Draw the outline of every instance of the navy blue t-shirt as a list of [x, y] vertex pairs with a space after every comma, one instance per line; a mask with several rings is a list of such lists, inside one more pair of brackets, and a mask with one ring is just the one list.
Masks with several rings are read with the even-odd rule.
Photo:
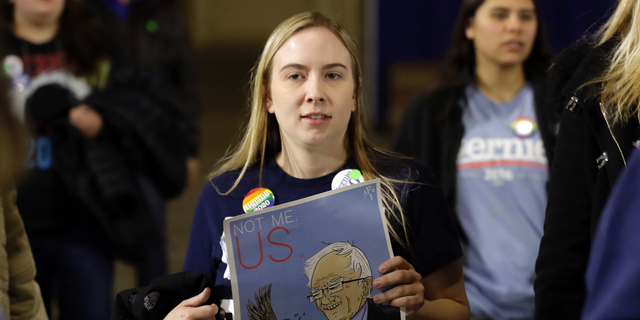
[[[215, 294], [222, 299], [221, 307], [229, 312], [233, 312], [233, 305], [230, 281], [224, 254], [223, 222], [226, 217], [232, 217], [243, 213], [242, 204], [245, 195], [251, 190], [258, 187], [268, 188], [274, 193], [276, 205], [286, 203], [331, 190], [332, 179], [341, 170], [359, 168], [355, 160], [349, 160], [339, 169], [322, 177], [311, 179], [300, 179], [292, 177], [282, 170], [273, 159], [267, 159], [262, 174], [262, 185], [259, 185], [259, 164], [249, 168], [237, 187], [229, 195], [223, 196], [215, 190], [214, 185], [222, 192], [228, 191], [239, 175], [239, 171], [228, 172], [214, 178], [203, 188], [193, 219], [190, 239], [183, 270], [204, 273], [215, 283]], [[380, 173], [393, 179], [411, 181], [411, 183], [399, 183], [395, 185], [396, 190], [401, 198], [403, 209], [409, 228], [410, 250], [406, 249], [390, 236], [394, 255], [402, 256], [424, 277], [462, 256], [454, 218], [447, 204], [442, 190], [435, 184], [431, 172], [423, 165], [415, 161], [380, 156], [374, 164]], [[390, 218], [392, 228], [404, 239], [403, 229], [394, 219]]]

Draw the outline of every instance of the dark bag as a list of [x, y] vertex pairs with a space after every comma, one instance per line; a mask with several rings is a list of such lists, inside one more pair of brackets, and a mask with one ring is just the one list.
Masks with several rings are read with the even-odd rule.
[[180, 272], [158, 278], [153, 280], [149, 286], [121, 291], [116, 297], [115, 308], [112, 314], [112, 320], [160, 320], [165, 318], [170, 311], [171, 311], [183, 301], [199, 294], [207, 287], [213, 290], [205, 305], [214, 303], [219, 306], [220, 300], [214, 295], [214, 283], [209, 280], [205, 275], [194, 272]]

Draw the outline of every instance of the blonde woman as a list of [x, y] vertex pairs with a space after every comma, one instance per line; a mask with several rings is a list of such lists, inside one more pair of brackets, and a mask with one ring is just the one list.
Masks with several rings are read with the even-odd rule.
[[[469, 308], [464, 289], [460, 249], [454, 223], [441, 190], [434, 186], [429, 170], [416, 163], [394, 157], [374, 147], [366, 137], [361, 73], [354, 43], [343, 29], [332, 20], [318, 13], [302, 13], [286, 20], [273, 31], [253, 71], [251, 99], [251, 116], [242, 141], [212, 175], [212, 180], [204, 188], [193, 219], [190, 243], [183, 269], [207, 274], [215, 283], [214, 293], [222, 299], [221, 307], [229, 313], [232, 302], [230, 280], [224, 276], [226, 268], [220, 243], [225, 217], [239, 215], [243, 198], [252, 188], [263, 187], [271, 189], [280, 204], [331, 190], [331, 182], [336, 173], [345, 168], [358, 168], [367, 179], [380, 177], [385, 191], [383, 196], [395, 257], [376, 267], [385, 275], [372, 281], [375, 288], [396, 287], [372, 298], [375, 303], [389, 302], [392, 306], [405, 307], [411, 319], [468, 319]], [[210, 293], [208, 288], [201, 296], [186, 301], [166, 318], [171, 319], [190, 314], [206, 315], [219, 309], [215, 306], [198, 306], [205, 301]]]
[[0, 133], [0, 256], [0, 319], [19, 319], [42, 320], [48, 319], [42, 299], [39, 287], [35, 280], [36, 268], [22, 220], [15, 205], [16, 193], [13, 186], [14, 174], [22, 168], [23, 139], [21, 126], [11, 113], [5, 92], [9, 89], [3, 78], [0, 82]]
[[536, 293], [536, 319], [579, 319], [585, 299], [585, 275], [591, 243], [604, 205], [621, 171], [625, 168], [629, 155], [638, 146], [639, 130], [638, 126], [640, 91], [640, 0], [620, 0], [617, 9], [601, 30], [597, 44], [579, 43], [566, 50], [551, 67], [552, 93], [562, 117], [554, 161], [551, 170], [548, 202], [544, 232], [536, 265], [537, 276], [534, 286]]

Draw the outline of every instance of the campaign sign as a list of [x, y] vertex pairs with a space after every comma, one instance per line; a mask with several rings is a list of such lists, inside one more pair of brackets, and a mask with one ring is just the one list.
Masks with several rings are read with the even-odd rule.
[[371, 298], [380, 292], [372, 286], [373, 280], [381, 276], [377, 269], [385, 261], [393, 256], [381, 199], [379, 178], [262, 210], [248, 213], [225, 220], [224, 225], [225, 239], [231, 276], [234, 319], [252, 320], [263, 319], [295, 320], [312, 319], [404, 319], [404, 313], [397, 308], [373, 303]]

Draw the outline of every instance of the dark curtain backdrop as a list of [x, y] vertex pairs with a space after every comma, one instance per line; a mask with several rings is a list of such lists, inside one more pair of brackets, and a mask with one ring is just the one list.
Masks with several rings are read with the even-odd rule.
[[[397, 61], [440, 61], [444, 59], [447, 51], [451, 31], [455, 22], [461, 1], [457, 0], [379, 0], [379, 56], [379, 77], [380, 81], [377, 88], [387, 88], [388, 65]], [[539, 0], [535, 2], [540, 9], [541, 17], [545, 24], [548, 37], [553, 50], [557, 53], [570, 44], [583, 36], [596, 30], [606, 19], [612, 11], [616, 0]], [[384, 119], [385, 107], [387, 100], [383, 90], [378, 91], [379, 110], [378, 119]], [[384, 121], [380, 120], [378, 125], [384, 125]]]

